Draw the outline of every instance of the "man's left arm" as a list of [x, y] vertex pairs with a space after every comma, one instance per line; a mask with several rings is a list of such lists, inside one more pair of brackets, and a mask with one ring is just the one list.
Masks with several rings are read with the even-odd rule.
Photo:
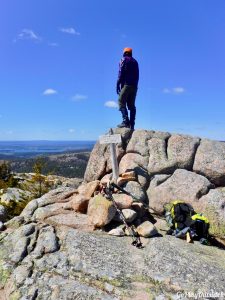
[[119, 71], [117, 83], [117, 89], [116, 87], [117, 94], [119, 94], [121, 90], [124, 80], [125, 64], [125, 59], [121, 59], [119, 66]]

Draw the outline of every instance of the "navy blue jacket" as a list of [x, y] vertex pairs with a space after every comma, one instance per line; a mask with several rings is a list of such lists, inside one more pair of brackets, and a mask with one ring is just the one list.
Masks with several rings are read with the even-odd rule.
[[119, 71], [118, 80], [117, 82], [121, 85], [121, 89], [124, 85], [129, 85], [137, 87], [138, 86], [139, 74], [139, 69], [137, 61], [132, 57], [128, 56], [126, 56], [122, 58], [119, 64]]

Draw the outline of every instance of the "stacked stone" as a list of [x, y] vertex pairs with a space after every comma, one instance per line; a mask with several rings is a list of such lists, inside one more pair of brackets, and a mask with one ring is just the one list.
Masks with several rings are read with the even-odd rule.
[[[139, 200], [147, 202], [158, 214], [162, 214], [165, 204], [178, 199], [191, 204], [197, 212], [202, 212], [208, 217], [212, 225], [211, 229], [218, 231], [218, 233], [224, 235], [225, 229], [225, 143], [186, 135], [176, 134], [171, 134], [167, 132], [159, 132], [143, 130], [137, 130], [132, 133], [129, 129], [116, 129], [113, 133], [119, 133], [122, 137], [122, 143], [117, 145], [117, 156], [119, 163], [119, 172], [122, 174], [130, 171], [134, 171], [136, 175], [136, 181], [127, 182], [123, 185], [132, 195], [139, 194]], [[96, 143], [89, 160], [84, 179], [87, 183], [93, 180], [101, 180], [105, 175], [110, 173], [111, 169], [109, 153], [109, 146]]]
[[[142, 236], [149, 236], [151, 231], [155, 232], [148, 210], [143, 209], [145, 203], [152, 208], [151, 212], [162, 214], [165, 204], [175, 200], [181, 200], [191, 204], [197, 212], [202, 212], [210, 220], [212, 232], [224, 237], [225, 229], [225, 142], [212, 141], [184, 135], [142, 130], [132, 132], [128, 129], [116, 129], [114, 133], [120, 133], [123, 141], [115, 147], [119, 166], [119, 177], [118, 182], [131, 196], [122, 193], [117, 191], [113, 196], [117, 204], [121, 209], [127, 221], [135, 225], [138, 231], [147, 222], [148, 233], [144, 233], [140, 230]], [[111, 233], [120, 235], [127, 234], [112, 202], [101, 193], [102, 188], [112, 177], [109, 146], [101, 145], [97, 142], [91, 154], [84, 178], [84, 182], [77, 189], [63, 188], [58, 189], [30, 202], [24, 210], [20, 217], [31, 217], [34, 221], [42, 220], [51, 225], [64, 225], [83, 230], [92, 230], [105, 227], [114, 229]], [[113, 228], [120, 222], [121, 224], [117, 230]]]
[[[120, 214], [111, 200], [107, 199], [107, 196], [102, 191], [104, 187], [111, 179], [111, 174], [106, 174], [101, 180], [97, 180], [82, 184], [72, 198], [69, 203], [75, 212], [87, 214], [88, 218], [88, 222], [94, 226], [94, 228], [105, 228], [105, 226], [110, 224], [113, 229], [109, 231], [109, 234], [121, 236], [125, 235], [129, 235], [124, 224]], [[144, 206], [147, 202], [147, 195], [136, 180], [137, 177], [134, 171], [121, 174], [118, 180], [118, 184], [123, 186], [124, 190], [132, 195], [132, 196], [126, 194], [120, 191], [116, 191], [112, 195], [117, 207], [119, 208], [125, 218], [127, 224], [132, 224], [137, 227], [137, 231], [142, 236], [148, 237], [157, 234], [157, 230], [149, 220], [149, 214], [148, 209], [146, 210]], [[118, 226], [120, 222], [121, 226]]]

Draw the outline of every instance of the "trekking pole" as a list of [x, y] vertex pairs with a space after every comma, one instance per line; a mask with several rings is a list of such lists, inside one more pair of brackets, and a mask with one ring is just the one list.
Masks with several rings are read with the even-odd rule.
[[143, 245], [140, 239], [140, 237], [136, 231], [134, 230], [133, 226], [129, 226], [126, 221], [125, 217], [123, 213], [119, 208], [117, 204], [112, 195], [113, 190], [113, 185], [111, 184], [109, 184], [109, 187], [105, 187], [104, 190], [105, 193], [108, 199], [110, 199], [113, 203], [114, 207], [115, 207], [117, 212], [119, 213], [120, 217], [122, 220], [126, 228], [131, 236], [133, 241], [132, 240], [132, 245], [137, 247], [138, 248], [143, 248]]

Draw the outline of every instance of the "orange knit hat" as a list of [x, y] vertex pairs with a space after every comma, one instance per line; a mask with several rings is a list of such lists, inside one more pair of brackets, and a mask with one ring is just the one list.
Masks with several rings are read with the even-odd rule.
[[124, 47], [123, 53], [127, 52], [132, 54], [132, 48], [126, 47], [125, 49]]

